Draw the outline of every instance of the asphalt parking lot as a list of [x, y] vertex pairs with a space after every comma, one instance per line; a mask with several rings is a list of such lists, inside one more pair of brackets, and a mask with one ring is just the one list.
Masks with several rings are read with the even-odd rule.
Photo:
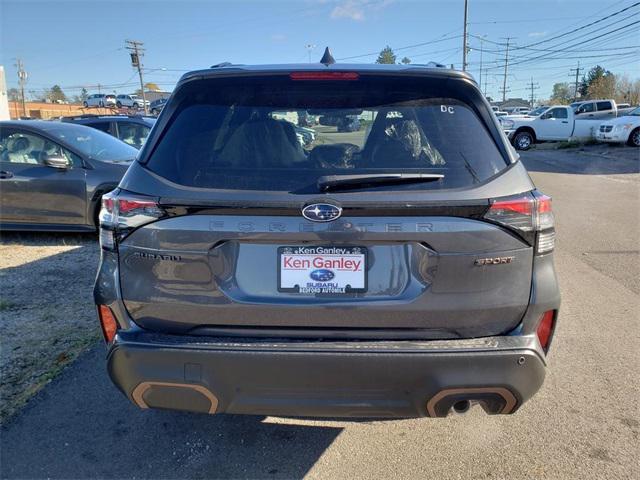
[[[583, 150], [532, 150], [521, 155], [539, 188], [554, 198], [558, 237], [555, 259], [564, 300], [550, 360], [550, 370], [542, 391], [513, 416], [486, 416], [478, 406], [466, 414], [437, 420], [367, 421], [317, 420], [246, 416], [209, 416], [162, 411], [141, 411], [131, 405], [108, 381], [103, 363], [104, 347], [98, 343], [83, 354], [2, 427], [0, 453], [2, 478], [480, 478], [503, 479], [528, 478], [639, 478], [640, 385], [637, 380], [640, 308], [640, 179], [638, 150], [625, 147], [594, 146]], [[88, 303], [76, 322], [88, 322], [93, 308]], [[91, 288], [86, 277], [78, 277], [77, 288]]]

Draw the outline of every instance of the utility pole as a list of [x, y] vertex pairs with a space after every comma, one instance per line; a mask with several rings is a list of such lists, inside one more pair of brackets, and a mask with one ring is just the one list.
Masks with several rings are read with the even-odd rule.
[[128, 49], [130, 53], [131, 61], [132, 66], [137, 68], [139, 76], [141, 88], [141, 93], [143, 102], [143, 106], [145, 115], [148, 114], [148, 110], [145, 93], [144, 86], [143, 73], [142, 68], [143, 66], [141, 62], [140, 57], [144, 55], [143, 42], [132, 40], [125, 40], [127, 51]]
[[484, 35], [479, 37], [480, 43], [480, 82], [479, 87], [481, 91], [482, 89], [482, 82], [483, 62], [483, 42], [486, 35]]
[[20, 89], [21, 95], [21, 100], [22, 106], [23, 116], [27, 117], [24, 89], [28, 76], [27, 72], [24, 69], [24, 65], [21, 59], [17, 58], [15, 66], [17, 67], [17, 72]]
[[[578, 60], [577, 68], [575, 69], [570, 69], [570, 73], [575, 71], [575, 78], [574, 103], [577, 99], [578, 91], [579, 75], [581, 70], [584, 70], [580, 67], [580, 63]], [[569, 75], [572, 76], [572, 74]]]
[[529, 86], [531, 90], [530, 99], [530, 105], [533, 110], [534, 104], [534, 98], [535, 100], [534, 94], [534, 90], [540, 89], [539, 84], [533, 82], [533, 77], [531, 77], [531, 82], [527, 85]]
[[[485, 70], [484, 77], [485, 77], [483, 94], [486, 99], [487, 93], [487, 72], [488, 68], [483, 69]], [[482, 69], [481, 71], [481, 77], [482, 75]]]
[[512, 37], [506, 37], [506, 47], [505, 56], [504, 69], [503, 80], [502, 95], [503, 93], [502, 101], [505, 102], [506, 100], [506, 94], [507, 90], [506, 85], [507, 79], [509, 52], [509, 44]]
[[462, 71], [466, 71], [467, 63], [467, 49], [468, 51], [467, 42], [467, 23], [468, 13], [468, 0], [464, 0], [464, 17], [463, 40], [463, 50], [462, 67]]

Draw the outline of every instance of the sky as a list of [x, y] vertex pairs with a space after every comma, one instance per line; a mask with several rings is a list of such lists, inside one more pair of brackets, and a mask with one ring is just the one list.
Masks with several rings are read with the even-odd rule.
[[[0, 0], [0, 65], [4, 65], [9, 88], [17, 86], [16, 58], [21, 58], [28, 73], [26, 92], [35, 94], [58, 83], [68, 96], [77, 95], [84, 86], [91, 93], [101, 91], [130, 93], [139, 88], [137, 73], [131, 66], [124, 39], [144, 41], [145, 55], [143, 59], [145, 79], [169, 91], [184, 72], [222, 62], [253, 64], [317, 62], [328, 45], [339, 62], [373, 63], [379, 51], [387, 45], [395, 49], [399, 60], [405, 55], [415, 63], [440, 62], [461, 69], [464, 0], [351, 0], [227, 1], [131, 0], [126, 2], [89, 0], [67, 1]], [[501, 99], [506, 37], [510, 37], [510, 67], [507, 79], [508, 97], [529, 97], [532, 91], [528, 85], [533, 79], [535, 98], [549, 98], [554, 82], [572, 81], [570, 69], [579, 65], [586, 69], [599, 64], [617, 74], [627, 74], [631, 79], [640, 78], [640, 23], [640, 5], [634, 0], [613, 1], [601, 0], [469, 0], [469, 70], [479, 82], [480, 60], [487, 70], [481, 80], [489, 96]], [[627, 7], [631, 8], [608, 19], [602, 19]], [[595, 25], [565, 34], [596, 21]]]

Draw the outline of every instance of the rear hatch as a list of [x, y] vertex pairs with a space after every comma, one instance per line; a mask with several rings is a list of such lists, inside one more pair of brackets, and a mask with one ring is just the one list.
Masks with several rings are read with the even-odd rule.
[[[196, 334], [278, 335], [282, 336], [458, 338], [499, 334], [517, 326], [528, 306], [534, 248], [527, 222], [534, 217], [525, 204], [535, 205], [530, 179], [519, 162], [513, 163], [487, 105], [473, 83], [464, 77], [420, 74], [333, 70], [320, 71], [217, 74], [183, 81], [166, 107], [138, 162], [133, 165], [109, 204], [120, 225], [116, 234], [122, 295], [131, 319], [146, 329]], [[495, 208], [500, 205], [516, 202], [520, 207]]]

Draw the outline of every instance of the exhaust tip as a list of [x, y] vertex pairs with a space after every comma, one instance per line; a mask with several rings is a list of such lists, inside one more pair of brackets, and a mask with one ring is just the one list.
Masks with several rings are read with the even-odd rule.
[[462, 387], [442, 390], [432, 397], [427, 403], [426, 408], [428, 416], [433, 417], [446, 417], [452, 410], [456, 413], [464, 413], [469, 410], [471, 401], [479, 404], [487, 414], [508, 414], [514, 412], [517, 406], [517, 402], [516, 398], [512, 392], [506, 388], [502, 387]]
[[462, 400], [453, 404], [453, 409], [456, 413], [461, 414], [466, 413], [470, 408], [470, 401], [468, 400]]

